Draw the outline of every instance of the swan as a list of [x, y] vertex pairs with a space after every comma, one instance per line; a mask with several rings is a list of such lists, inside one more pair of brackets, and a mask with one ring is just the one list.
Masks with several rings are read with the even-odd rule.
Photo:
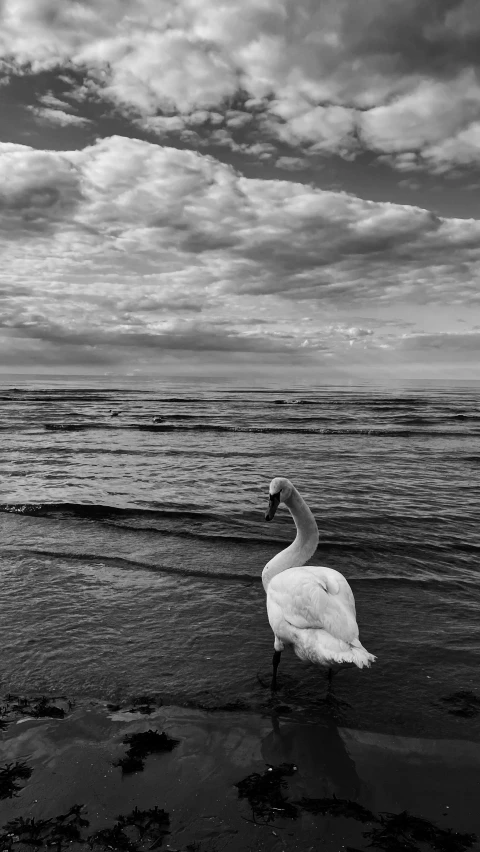
[[355, 665], [360, 668], [367, 667], [377, 659], [360, 644], [353, 593], [345, 577], [336, 570], [326, 567], [304, 565], [316, 551], [319, 535], [315, 518], [298, 491], [289, 480], [283, 477], [276, 477], [270, 483], [268, 509], [264, 520], [272, 520], [280, 503], [284, 503], [295, 521], [297, 532], [295, 540], [266, 564], [262, 572], [262, 582], [265, 590], [268, 619], [275, 637], [274, 642], [272, 690], [277, 689], [276, 678], [281, 655], [286, 645], [291, 645], [299, 658], [329, 669], [329, 682], [334, 671], [346, 665]]

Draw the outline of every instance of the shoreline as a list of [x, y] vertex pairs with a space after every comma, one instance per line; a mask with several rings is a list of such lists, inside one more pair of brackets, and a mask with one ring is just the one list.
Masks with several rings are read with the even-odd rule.
[[[65, 711], [63, 718], [46, 715], [35, 718], [19, 710], [2, 732], [2, 767], [26, 766], [30, 776], [16, 779], [17, 793], [0, 800], [0, 850], [44, 849], [47, 845], [28, 846], [28, 833], [5, 827], [11, 820], [51, 820], [38, 835], [39, 840], [70, 835], [58, 849], [161, 849], [201, 852], [281, 851], [394, 849], [393, 842], [409, 839], [412, 849], [457, 852], [479, 848], [480, 824], [477, 793], [480, 788], [480, 744], [466, 740], [424, 739], [356, 730], [338, 725], [330, 714], [319, 715], [314, 722], [298, 713], [282, 715], [281, 706], [269, 715], [235, 709], [210, 711], [186, 707], [141, 705], [135, 710], [115, 709], [105, 702], [84, 700], [75, 705], [62, 699], [43, 706]], [[128, 753], [139, 759], [136, 769], [121, 767]], [[147, 731], [159, 732], [145, 737]]]

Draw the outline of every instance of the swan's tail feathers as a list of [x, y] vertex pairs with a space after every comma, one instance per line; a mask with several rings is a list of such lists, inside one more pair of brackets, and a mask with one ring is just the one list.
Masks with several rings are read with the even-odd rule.
[[376, 657], [365, 649], [358, 639], [347, 642], [337, 639], [324, 630], [296, 630], [296, 641], [294, 645], [295, 652], [300, 659], [307, 660], [325, 667], [350, 666], [354, 665], [361, 669], [365, 667], [370, 667], [371, 663], [375, 662]]
[[351, 660], [357, 667], [361, 668], [365, 667], [369, 668], [373, 662], [375, 662], [376, 658], [373, 654], [369, 653], [361, 644], [359, 640], [354, 640], [350, 646]]

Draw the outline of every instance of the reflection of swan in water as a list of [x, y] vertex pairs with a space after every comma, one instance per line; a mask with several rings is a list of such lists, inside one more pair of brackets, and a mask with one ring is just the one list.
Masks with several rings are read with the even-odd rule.
[[276, 716], [272, 716], [272, 731], [261, 742], [262, 758], [270, 765], [285, 763], [294, 764], [299, 770], [289, 781], [290, 795], [291, 800], [304, 797], [318, 798], [335, 796], [346, 799], [357, 799], [360, 793], [361, 783], [354, 762], [348, 753], [344, 742], [332, 717], [327, 716], [317, 723], [291, 722], [282, 725]]
[[295, 522], [298, 531], [294, 542], [269, 561], [262, 572], [262, 581], [267, 594], [267, 610], [269, 621], [275, 636], [274, 647], [272, 689], [276, 689], [276, 673], [284, 645], [292, 645], [297, 656], [329, 669], [330, 679], [332, 671], [346, 665], [355, 665], [360, 668], [367, 667], [376, 659], [360, 644], [353, 593], [345, 577], [335, 570], [325, 567], [304, 565], [316, 550], [318, 542], [318, 529], [314, 516], [296, 489], [288, 479], [277, 476], [270, 484], [269, 506], [265, 518], [271, 521], [280, 502], [285, 503]]

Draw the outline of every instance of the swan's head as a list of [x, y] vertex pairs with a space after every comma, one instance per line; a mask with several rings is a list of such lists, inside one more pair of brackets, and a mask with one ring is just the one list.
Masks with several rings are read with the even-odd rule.
[[292, 494], [293, 486], [289, 480], [283, 477], [276, 477], [271, 481], [269, 489], [269, 503], [265, 518], [266, 522], [272, 520], [280, 503], [282, 502], [286, 503]]

